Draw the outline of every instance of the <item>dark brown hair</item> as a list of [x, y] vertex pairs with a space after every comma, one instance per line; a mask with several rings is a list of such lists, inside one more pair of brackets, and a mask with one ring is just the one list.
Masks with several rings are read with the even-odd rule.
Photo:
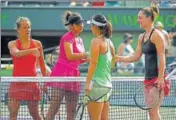
[[105, 16], [101, 15], [97, 15], [93, 16], [92, 20], [93, 19], [97, 22], [104, 24], [107, 24], [104, 26], [97, 26], [100, 28], [101, 32], [102, 35], [103, 33], [104, 37], [108, 38], [112, 37], [112, 24], [107, 20]]
[[83, 20], [80, 14], [75, 12], [73, 13], [70, 11], [66, 11], [64, 15], [64, 20], [65, 26], [72, 24], [78, 24], [82, 22]]

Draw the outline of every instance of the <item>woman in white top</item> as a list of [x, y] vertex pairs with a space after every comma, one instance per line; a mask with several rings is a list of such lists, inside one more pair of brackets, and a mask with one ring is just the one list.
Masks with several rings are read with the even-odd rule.
[[168, 56], [169, 50], [169, 46], [170, 38], [168, 33], [165, 29], [164, 31], [164, 24], [163, 26], [162, 22], [158, 21], [157, 23], [156, 21], [155, 27], [162, 32], [163, 36], [164, 36], [165, 44], [165, 50], [166, 56]]
[[[134, 50], [131, 45], [133, 37], [131, 34], [127, 33], [124, 35], [124, 39], [123, 42], [119, 45], [117, 53], [118, 56], [128, 56], [133, 54], [134, 52]], [[120, 73], [128, 72], [133, 73], [134, 69], [134, 63], [125, 63], [121, 62], [120, 64], [118, 61], [117, 66], [119, 74]]]

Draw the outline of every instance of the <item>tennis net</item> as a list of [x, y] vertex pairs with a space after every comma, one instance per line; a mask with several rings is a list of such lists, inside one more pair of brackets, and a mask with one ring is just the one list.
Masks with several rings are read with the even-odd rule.
[[[136, 106], [133, 99], [133, 96], [136, 90], [142, 85], [143, 77], [112, 77], [113, 88], [112, 95], [110, 99], [110, 106], [109, 119], [112, 120], [147, 120], [148, 116], [147, 111], [142, 110], [137, 107]], [[24, 77], [1, 77], [0, 88], [0, 99], [1, 103], [0, 106], [1, 109], [0, 114], [0, 119], [3, 120], [8, 120], [8, 118], [9, 114], [7, 102], [8, 104], [8, 92], [9, 84], [12, 82], [37, 82], [40, 87], [44, 84], [42, 83], [53, 82], [80, 82], [81, 90], [79, 97], [78, 104], [81, 103], [84, 93], [85, 78], [83, 77], [71, 77], [67, 78], [51, 77], [40, 77], [36, 78]], [[164, 98], [164, 100], [162, 104], [160, 112], [161, 114], [162, 120], [176, 120], [176, 76], [172, 76], [171, 79], [171, 92], [170, 96]], [[29, 114], [27, 107], [26, 102], [22, 101], [18, 115], [18, 120], [32, 120], [32, 118]], [[66, 103], [64, 98], [63, 100], [59, 112], [56, 116], [55, 119], [66, 120]], [[83, 120], [89, 120], [88, 114], [86, 109], [84, 113]], [[51, 96], [51, 89], [49, 86], [48, 91], [49, 96]], [[47, 103], [48, 102], [44, 103], [46, 108], [50, 107], [49, 106], [49, 102]], [[42, 99], [41, 99], [39, 107], [39, 112], [43, 102], [42, 104]]]

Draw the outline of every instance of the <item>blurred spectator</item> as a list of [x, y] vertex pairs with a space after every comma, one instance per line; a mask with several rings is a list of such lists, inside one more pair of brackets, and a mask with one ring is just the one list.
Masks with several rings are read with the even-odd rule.
[[73, 0], [70, 4], [70, 6], [77, 6], [77, 2], [79, 2], [77, 0]]
[[91, 6], [95, 6], [96, 7], [100, 6], [100, 7], [105, 5], [105, 0], [97, 0], [92, 2], [91, 1]]
[[85, 7], [87, 7], [89, 4], [89, 2], [85, 0], [85, 1], [82, 2], [82, 6]]
[[105, 4], [105, 6], [110, 7], [119, 7], [120, 5], [119, 1], [106, 1]]
[[8, 1], [4, 0], [6, 1], [1, 1], [1, 6], [8, 6]]
[[[118, 56], [129, 56], [133, 54], [134, 52], [134, 51], [131, 45], [133, 38], [133, 36], [131, 34], [127, 33], [124, 35], [124, 39], [123, 42], [119, 45], [117, 53]], [[121, 63], [123, 62], [119, 63], [118, 61], [117, 66], [118, 69], [117, 70], [118, 73], [122, 73], [127, 72], [133, 73], [134, 69], [134, 63]]]
[[[45, 64], [46, 70], [46, 76], [50, 76], [51, 70], [49, 66]], [[42, 76], [41, 70], [40, 69], [38, 65], [37, 64], [36, 73], [37, 71], [37, 76], [40, 77]]]
[[176, 1], [174, 0], [173, 1], [169, 1], [170, 3], [170, 7], [176, 7]]
[[174, 23], [173, 22], [174, 26], [175, 27], [171, 28], [171, 30], [169, 34], [172, 41], [172, 56], [176, 56], [176, 16], [173, 21]]
[[73, 0], [70, 4], [70, 6], [73, 6], [71, 7], [76, 6], [80, 6], [87, 7], [89, 4], [89, 2], [85, 0], [81, 2], [80, 2], [77, 0]]
[[169, 52], [169, 48], [170, 38], [168, 33], [165, 29], [164, 31], [164, 24], [163, 26], [162, 22], [158, 21], [157, 23], [156, 21], [155, 27], [163, 33], [164, 38], [165, 42], [165, 46], [166, 50], [165, 51], [167, 57]]
[[160, 7], [176, 7], [176, 1], [172, 0], [161, 0], [160, 5]]
[[160, 7], [170, 7], [170, 5], [168, 0], [161, 0], [160, 5]]

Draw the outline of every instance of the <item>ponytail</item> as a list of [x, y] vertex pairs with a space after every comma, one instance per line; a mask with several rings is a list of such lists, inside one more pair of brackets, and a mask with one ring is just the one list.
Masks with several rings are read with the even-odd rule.
[[100, 15], [99, 14], [95, 15], [91, 18], [93, 19], [89, 21], [90, 23], [95, 25], [100, 29], [101, 33], [101, 35], [102, 35], [107, 38], [113, 37], [112, 36], [112, 24], [108, 21], [104, 15]]
[[66, 11], [64, 14], [64, 20], [63, 20], [66, 27], [68, 25], [69, 19], [72, 14], [72, 12], [70, 11]]
[[108, 38], [112, 37], [112, 24], [108, 21], [107, 20], [106, 26], [104, 28], [104, 37]]
[[153, 21], [155, 21], [159, 14], [159, 8], [155, 5], [153, 3], [151, 7], [150, 7], [153, 14]]
[[153, 3], [151, 7], [146, 7], [142, 9], [143, 12], [146, 17], [151, 17], [151, 20], [154, 21], [155, 21], [159, 14], [159, 8], [155, 5]]

